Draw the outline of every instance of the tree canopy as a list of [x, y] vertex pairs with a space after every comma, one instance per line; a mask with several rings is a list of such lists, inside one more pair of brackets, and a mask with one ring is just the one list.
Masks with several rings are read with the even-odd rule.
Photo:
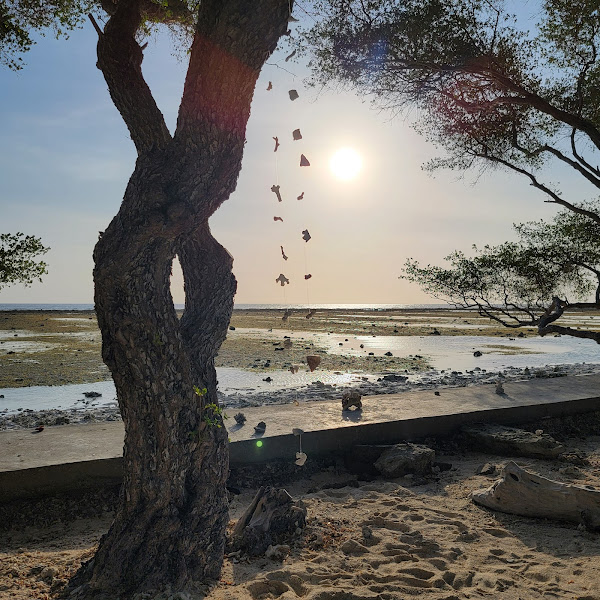
[[[501, 167], [527, 177], [528, 182], [546, 195], [546, 200], [580, 212], [582, 199], [541, 179], [543, 165], [551, 159], [573, 170], [594, 194], [600, 187], [600, 170], [595, 166], [600, 144], [600, 64], [597, 52], [600, 41], [600, 15], [597, 2], [590, 0], [540, 0], [535, 30], [527, 30], [531, 20], [521, 21], [506, 10], [504, 2], [491, 0], [395, 0], [385, 3], [372, 0], [317, 0], [317, 7], [325, 15], [304, 37], [315, 49], [314, 82], [326, 84], [334, 80], [371, 96], [376, 105], [395, 112], [416, 108], [416, 128], [446, 153], [428, 164], [429, 169], [448, 168], [463, 170], [472, 168]], [[600, 223], [600, 215], [588, 210], [588, 216]]]
[[[499, 322], [508, 327], [535, 326], [542, 336], [552, 332], [592, 339], [600, 343], [600, 333], [566, 327], [555, 323], [567, 310], [600, 307], [600, 246], [598, 242], [600, 226], [583, 215], [564, 210], [557, 214], [551, 222], [540, 221], [514, 225], [519, 241], [479, 249], [474, 246], [474, 255], [470, 257], [461, 251], [455, 251], [445, 259], [451, 264], [448, 268], [428, 265], [424, 267], [411, 258], [406, 263], [403, 277], [420, 285], [424, 291], [457, 307], [477, 310], [481, 314]], [[595, 294], [593, 302], [586, 302], [591, 294]], [[598, 210], [597, 204], [589, 209]]]
[[41, 276], [47, 273], [47, 264], [40, 260], [34, 260], [45, 253], [50, 249], [44, 246], [39, 238], [18, 232], [14, 234], [5, 233], [0, 235], [0, 290], [6, 286], [17, 283], [28, 285], [32, 284], [35, 279], [41, 281]]

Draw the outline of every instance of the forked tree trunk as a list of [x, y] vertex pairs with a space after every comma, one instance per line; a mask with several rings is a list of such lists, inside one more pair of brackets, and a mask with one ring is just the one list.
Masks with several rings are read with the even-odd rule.
[[[113, 101], [125, 119], [139, 155], [120, 210], [100, 239], [95, 250], [95, 304], [103, 341], [103, 357], [112, 373], [125, 426], [124, 477], [121, 502], [109, 532], [102, 539], [95, 557], [81, 568], [66, 592], [73, 598], [130, 598], [136, 593], [152, 590], [185, 590], [190, 584], [216, 578], [220, 575], [228, 513], [225, 483], [228, 473], [227, 435], [218, 406], [214, 358], [227, 333], [236, 285], [232, 272], [232, 257], [211, 235], [207, 220], [235, 188], [240, 168], [251, 101], [259, 70], [286, 29], [290, 6], [287, 0], [202, 0], [176, 133], [172, 139], [141, 75], [141, 52], [133, 37], [141, 21], [139, 0], [121, 0], [99, 39], [98, 66], [103, 70]], [[171, 266], [178, 254], [184, 274], [186, 303], [183, 318], [178, 321], [170, 291]]]

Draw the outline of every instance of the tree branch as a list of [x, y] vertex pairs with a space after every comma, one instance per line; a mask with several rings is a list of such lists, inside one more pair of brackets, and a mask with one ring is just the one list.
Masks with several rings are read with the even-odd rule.
[[171, 137], [162, 114], [158, 108], [150, 90], [143, 77], [141, 67], [143, 53], [135, 38], [142, 21], [139, 0], [121, 0], [106, 25], [103, 34], [99, 36], [97, 51], [98, 55], [98, 68], [102, 71], [108, 86], [111, 98], [124, 120], [139, 154], [155, 149], [163, 149], [170, 143]]

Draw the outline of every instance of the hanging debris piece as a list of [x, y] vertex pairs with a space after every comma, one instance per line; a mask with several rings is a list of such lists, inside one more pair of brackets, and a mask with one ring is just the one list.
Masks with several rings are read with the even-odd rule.
[[304, 277], [305, 280], [307, 280], [311, 278], [312, 278], [312, 274], [306, 274]]
[[295, 129], [292, 133], [294, 142], [302, 139], [302, 135], [300, 131], [300, 129]]
[[274, 215], [273, 219], [276, 223], [276, 221], [280, 221], [283, 222], [283, 219], [281, 217], [275, 216]]
[[311, 236], [307, 229], [302, 231], [302, 237], [306, 243], [307, 242], [311, 239]]
[[293, 101], [300, 97], [299, 96], [298, 92], [294, 89], [288, 91], [289, 95], [291, 101]]
[[285, 253], [284, 250], [283, 246], [280, 246], [282, 257], [283, 259], [287, 261], [288, 259], [288, 258]]
[[273, 87], [271, 81], [268, 82], [268, 87], [266, 89], [267, 91], [271, 91]]
[[301, 153], [300, 164], [301, 167], [306, 166], [310, 166], [310, 163], [306, 157], [302, 154]]
[[290, 309], [286, 309], [282, 318], [282, 321], [287, 321], [290, 316], [291, 316], [293, 311]]
[[321, 361], [321, 357], [317, 355], [308, 355], [307, 357], [306, 355], [306, 360], [311, 372], [313, 372], [319, 365]]
[[297, 51], [295, 48], [285, 59], [285, 62], [287, 62], [295, 56]]
[[277, 152], [277, 150], [280, 145], [279, 141], [277, 136], [273, 136], [273, 139], [275, 142], [274, 152]]
[[304, 197], [304, 190], [297, 198], [297, 200], [302, 200]]
[[283, 344], [284, 348], [286, 349], [290, 349], [292, 346], [292, 340], [289, 338], [285, 338]]
[[282, 287], [287, 283], [288, 284], [290, 283], [289, 279], [283, 274], [280, 274], [279, 276], [275, 281], [280, 283]]
[[309, 319], [313, 317], [315, 315], [316, 311], [316, 309], [311, 309], [307, 314], [305, 317], [305, 318]]
[[280, 192], [280, 186], [278, 185], [273, 185], [271, 188], [271, 190], [276, 196], [279, 202], [282, 202], [282, 198]]
[[288, 22], [299, 22], [299, 19], [297, 19], [290, 14], [289, 19], [288, 17]]

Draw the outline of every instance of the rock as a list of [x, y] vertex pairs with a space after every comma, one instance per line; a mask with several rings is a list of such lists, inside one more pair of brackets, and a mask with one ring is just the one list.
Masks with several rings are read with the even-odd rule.
[[477, 474], [482, 475], [494, 475], [497, 471], [496, 465], [495, 465], [491, 463], [485, 463], [484, 465], [480, 466], [477, 472]]
[[404, 382], [408, 380], [408, 377], [406, 376], [395, 374], [387, 374], [382, 377], [383, 382], [384, 381], [399, 382]]
[[235, 326], [231, 326], [230, 324], [229, 329], [230, 331], [234, 331], [236, 330]]
[[436, 335], [438, 336], [442, 334], [436, 329], [435, 328], [431, 334], [432, 335]]
[[57, 576], [59, 572], [57, 568], [52, 566], [46, 566], [39, 574], [38, 579], [45, 581], [49, 583]]
[[482, 425], [463, 428], [463, 433], [472, 444], [479, 450], [484, 450], [501, 455], [510, 456], [545, 458], [555, 458], [565, 451], [564, 447], [548, 434], [536, 434], [520, 429], [496, 425]]
[[360, 543], [352, 539], [350, 539], [342, 544], [341, 549], [345, 554], [350, 555], [358, 555], [368, 553], [369, 549]]
[[269, 382], [269, 383], [273, 381], [271, 377], [269, 376], [265, 378], [264, 377], [263, 381], [268, 382]]
[[94, 391], [89, 391], [91, 392], [83, 392], [83, 395], [87, 398], [97, 398], [102, 396], [102, 394], [98, 392]]
[[500, 381], [499, 380], [496, 384], [495, 393], [499, 395], [501, 395], [505, 394], [505, 393], [502, 382]]
[[482, 352], [480, 351], [475, 351], [473, 354], [474, 357], [480, 357], [482, 356]]
[[400, 477], [410, 473], [419, 475], [423, 475], [431, 473], [432, 465], [435, 455], [435, 451], [425, 446], [409, 443], [402, 443], [393, 446], [383, 452], [374, 465], [377, 470], [384, 476], [392, 478]]
[[346, 392], [342, 396], [342, 411], [348, 411], [351, 407], [355, 406], [357, 411], [363, 410], [362, 409], [361, 394], [355, 390], [351, 390]]
[[245, 415], [241, 412], [238, 413], [234, 415], [234, 419], [238, 425], [244, 425], [246, 421], [247, 420]]
[[270, 545], [265, 552], [265, 557], [272, 560], [283, 562], [288, 555], [290, 554], [291, 550], [290, 546], [285, 544], [280, 544], [278, 545]]
[[394, 355], [389, 351], [385, 353], [385, 356], [391, 357]]
[[255, 432], [258, 433], [264, 433], [266, 429], [266, 424], [264, 421], [260, 421], [254, 428]]

